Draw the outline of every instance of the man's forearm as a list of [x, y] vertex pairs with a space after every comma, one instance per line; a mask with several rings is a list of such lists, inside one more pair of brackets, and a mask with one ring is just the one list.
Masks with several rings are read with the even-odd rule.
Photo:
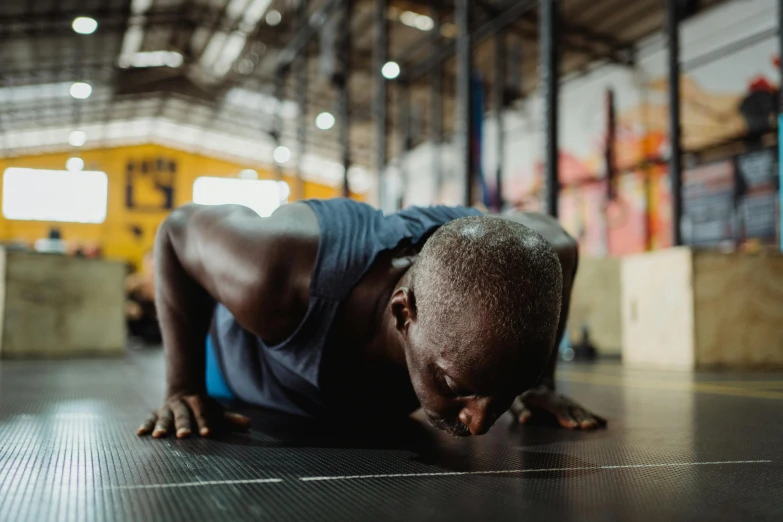
[[183, 394], [202, 394], [206, 392], [205, 375], [205, 341], [214, 307], [214, 300], [188, 273], [183, 265], [172, 238], [185, 224], [173, 216], [160, 228], [156, 242], [156, 304], [163, 340], [167, 371], [167, 397]]

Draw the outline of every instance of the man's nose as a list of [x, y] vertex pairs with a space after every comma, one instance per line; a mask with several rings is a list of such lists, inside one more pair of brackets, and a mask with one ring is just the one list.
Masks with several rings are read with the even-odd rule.
[[487, 433], [497, 419], [491, 408], [490, 399], [470, 399], [463, 407], [458, 416], [459, 420], [468, 427], [472, 435], [481, 435]]

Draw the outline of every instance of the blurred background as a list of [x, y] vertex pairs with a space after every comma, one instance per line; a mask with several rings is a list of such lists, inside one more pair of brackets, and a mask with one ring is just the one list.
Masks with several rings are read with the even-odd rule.
[[[493, 211], [526, 210], [555, 214], [580, 244], [582, 258], [564, 357], [637, 356], [623, 351], [673, 324], [665, 313], [698, 316], [710, 305], [709, 322], [697, 318], [670, 334], [685, 343], [683, 359], [652, 358], [660, 366], [783, 364], [781, 314], [778, 128], [781, 41], [777, 0], [477, 0], [5, 0], [0, 7], [0, 172], [2, 176], [0, 239], [3, 243], [2, 357], [123, 352], [127, 334], [154, 346], [159, 340], [152, 301], [154, 283], [151, 250], [156, 228], [173, 208], [191, 201], [204, 204], [241, 203], [266, 216], [281, 204], [304, 198], [352, 197], [391, 212], [409, 205], [462, 204]], [[770, 349], [763, 354], [703, 355], [732, 335], [745, 347], [749, 329]], [[732, 334], [715, 329], [729, 321], [762, 321], [768, 328], [742, 328]], [[710, 300], [728, 293], [737, 296], [731, 314]], [[683, 295], [655, 295], [662, 286]]]

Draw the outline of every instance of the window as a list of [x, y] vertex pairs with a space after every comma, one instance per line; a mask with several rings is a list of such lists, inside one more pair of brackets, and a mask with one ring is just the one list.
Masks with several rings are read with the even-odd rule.
[[209, 177], [200, 177], [195, 180], [193, 188], [193, 203], [208, 205], [235, 204], [243, 205], [250, 208], [263, 217], [268, 217], [289, 197], [289, 187], [287, 183], [268, 180], [261, 180]]
[[45, 170], [22, 168], [7, 168], [3, 175], [2, 213], [5, 218], [12, 220], [24, 220], [87, 223], [102, 223], [106, 220], [108, 189], [108, 179], [106, 173], [95, 171], [72, 172], [56, 170]]

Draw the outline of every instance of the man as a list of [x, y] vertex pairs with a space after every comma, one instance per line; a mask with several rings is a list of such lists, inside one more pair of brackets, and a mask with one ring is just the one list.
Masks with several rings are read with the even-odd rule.
[[160, 228], [156, 242], [156, 302], [167, 362], [167, 388], [164, 406], [152, 414], [137, 431], [140, 435], [189, 437], [194, 431], [204, 437], [224, 428], [248, 428], [248, 418], [224, 410], [214, 397], [238, 399], [250, 404], [300, 415], [339, 418], [394, 418], [422, 408], [432, 424], [454, 435], [485, 434], [499, 416], [510, 408], [521, 422], [548, 412], [565, 428], [592, 428], [606, 422], [554, 391], [555, 350], [563, 333], [577, 260], [576, 244], [553, 219], [533, 213], [502, 217], [483, 216], [475, 209], [455, 207], [412, 208], [386, 216], [368, 206], [345, 199], [300, 202], [284, 206], [267, 219], [242, 206], [209, 207], [189, 205], [173, 212]]

